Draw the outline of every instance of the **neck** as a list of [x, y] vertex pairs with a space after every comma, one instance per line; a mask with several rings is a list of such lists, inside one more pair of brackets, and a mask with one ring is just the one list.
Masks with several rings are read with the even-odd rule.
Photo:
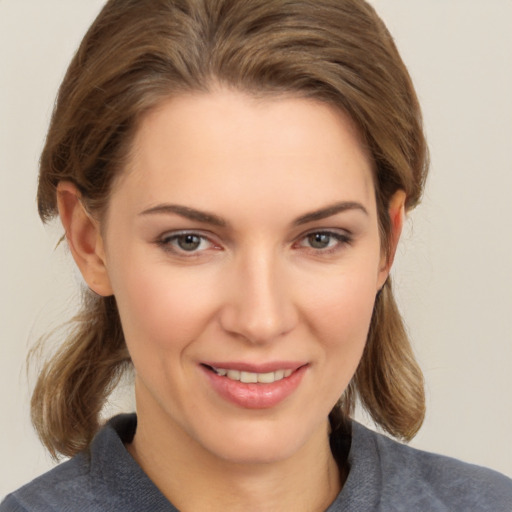
[[331, 452], [329, 444], [329, 426], [327, 420], [300, 450], [287, 459], [268, 462], [248, 463], [234, 462], [220, 458], [208, 452], [177, 426], [146, 419], [139, 409], [137, 432], [128, 450], [153, 482], [173, 505], [183, 512], [202, 510], [210, 512], [223, 511], [284, 511], [293, 510], [298, 512], [325, 511], [339, 493], [344, 480], [344, 472], [340, 472]]

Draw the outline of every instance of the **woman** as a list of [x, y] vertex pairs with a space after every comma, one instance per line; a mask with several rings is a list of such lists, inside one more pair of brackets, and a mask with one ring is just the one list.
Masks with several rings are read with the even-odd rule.
[[[89, 289], [75, 331], [41, 375], [33, 397], [33, 421], [50, 452], [75, 457], [6, 499], [0, 510], [237, 510], [510, 510], [512, 482], [492, 472], [412, 450], [349, 421], [357, 395], [377, 423], [391, 435], [408, 441], [424, 420], [423, 381], [393, 299], [389, 274], [405, 213], [418, 203], [428, 166], [418, 104], [409, 76], [385, 27], [368, 4], [360, 1], [118, 1], [109, 1], [86, 36], [64, 79], [41, 161], [38, 204], [43, 221], [60, 214], [70, 249]], [[134, 363], [137, 415], [119, 416], [100, 429], [99, 413], [117, 378]]]

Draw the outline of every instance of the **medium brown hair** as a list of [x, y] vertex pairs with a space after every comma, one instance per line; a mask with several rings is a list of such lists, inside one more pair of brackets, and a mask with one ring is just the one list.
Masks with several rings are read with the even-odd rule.
[[[84, 38], [61, 85], [40, 164], [38, 207], [43, 222], [56, 216], [56, 186], [62, 179], [75, 183], [88, 210], [101, 218], [107, 207], [112, 184], [126, 162], [133, 138], [142, 117], [166, 98], [186, 92], [207, 92], [216, 83], [256, 95], [293, 95], [323, 101], [347, 112], [356, 124], [374, 162], [374, 180], [383, 250], [388, 251], [390, 228], [388, 207], [391, 196], [400, 188], [406, 192], [406, 209], [414, 207], [420, 199], [427, 170], [427, 153], [419, 106], [410, 77], [386, 28], [371, 6], [362, 0], [112, 0], [107, 3]], [[74, 319], [75, 326], [58, 353], [43, 368], [32, 398], [32, 419], [40, 437], [52, 454], [72, 455], [87, 446], [98, 428], [101, 409], [116, 380], [130, 364], [114, 297], [98, 297], [86, 289], [83, 309]], [[377, 297], [364, 354], [354, 378], [332, 413], [352, 414], [357, 396], [380, 427], [399, 438], [410, 439], [420, 427], [424, 416], [423, 378], [413, 354], [388, 280]]]

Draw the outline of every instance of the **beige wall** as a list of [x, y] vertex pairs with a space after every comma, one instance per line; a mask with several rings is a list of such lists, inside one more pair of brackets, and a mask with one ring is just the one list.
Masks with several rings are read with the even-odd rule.
[[[387, 22], [413, 75], [424, 109], [426, 126], [432, 153], [432, 172], [423, 205], [411, 216], [395, 270], [395, 281], [412, 338], [426, 375], [429, 405], [427, 420], [414, 445], [492, 467], [512, 476], [512, 404], [512, 163], [512, 3], [508, 0], [428, 0], [374, 0], [374, 4]], [[28, 388], [24, 365], [28, 344], [40, 333], [68, 318], [77, 285], [64, 249], [53, 250], [59, 235], [58, 229], [43, 229], [38, 220], [34, 199], [37, 163], [56, 90], [78, 41], [103, 1], [99, 0], [0, 0], [0, 223], [1, 227], [0, 346], [0, 497], [52, 465], [31, 430], [28, 415]]]

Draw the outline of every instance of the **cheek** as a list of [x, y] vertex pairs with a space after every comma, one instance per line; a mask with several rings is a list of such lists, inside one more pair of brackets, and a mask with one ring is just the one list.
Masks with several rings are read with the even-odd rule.
[[113, 278], [113, 286], [129, 351], [136, 350], [138, 346], [150, 347], [159, 351], [163, 351], [183, 348], [196, 337], [201, 328], [212, 314], [212, 306], [211, 299], [206, 292], [212, 288], [211, 277], [199, 272], [195, 273], [173, 269], [166, 265], [137, 265], [136, 261], [116, 267], [119, 271], [119, 279]]
[[369, 286], [365, 291], [361, 287], [344, 280], [344, 289], [340, 291], [334, 289], [329, 301], [325, 296], [323, 303], [318, 302], [317, 317], [319, 318], [318, 327], [321, 332], [319, 336], [326, 346], [326, 356], [335, 358], [344, 367], [355, 370], [365, 345], [372, 314], [375, 295]]
[[322, 393], [329, 397], [333, 404], [343, 393], [356, 370], [362, 355], [366, 342], [375, 300], [376, 273], [374, 268], [373, 272], [361, 272], [349, 271], [341, 273], [326, 283], [321, 290], [317, 289], [316, 294], [310, 289], [307, 306], [310, 328], [313, 332], [316, 339], [320, 341], [322, 346], [322, 353], [320, 357], [323, 380]]
[[364, 256], [344, 265], [340, 265], [339, 269], [319, 278], [315, 275], [313, 279], [307, 281], [304, 290], [304, 302], [311, 318], [316, 319], [315, 324], [327, 333], [331, 333], [330, 339], [335, 338], [349, 341], [358, 341], [360, 337], [356, 334], [364, 333], [365, 340], [372, 313], [378, 285], [378, 258], [365, 258]]
[[362, 331], [366, 333], [372, 313], [376, 293], [375, 291], [375, 279], [368, 279], [368, 276], [349, 276], [343, 280], [339, 290], [336, 291], [334, 299], [331, 303], [331, 315], [336, 315], [340, 321], [339, 328], [344, 332], [358, 332]]

